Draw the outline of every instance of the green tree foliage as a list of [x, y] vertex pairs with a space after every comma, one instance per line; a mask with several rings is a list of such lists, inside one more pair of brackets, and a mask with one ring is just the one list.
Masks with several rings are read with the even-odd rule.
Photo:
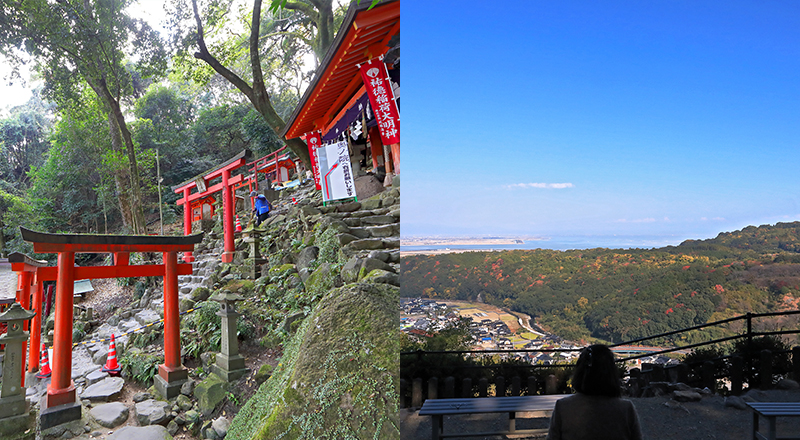
[[33, 184], [27, 197], [36, 214], [40, 228], [49, 231], [84, 232], [101, 231], [101, 225], [105, 226], [106, 217], [117, 205], [111, 200], [107, 201], [108, 209], [104, 212], [102, 208], [103, 201], [98, 194], [101, 190], [109, 199], [113, 189], [112, 183], [115, 165], [109, 163], [113, 156], [107, 134], [106, 119], [96, 100], [89, 95], [83, 106], [71, 108], [62, 112], [62, 117], [56, 124], [51, 138], [52, 146], [43, 165], [33, 171]]
[[[303, 55], [310, 50], [319, 62], [332, 43], [335, 31], [335, 15], [331, 0], [301, 0], [282, 3], [284, 10], [274, 7], [271, 13], [262, 11], [262, 0], [254, 0], [250, 16], [249, 35], [241, 37], [214, 39], [230, 17], [230, 1], [214, 1], [203, 3], [193, 0], [189, 4], [181, 0], [176, 0], [174, 16], [175, 43], [181, 50], [178, 64], [193, 66], [185, 70], [195, 79], [209, 78], [209, 69], [198, 69], [188, 55], [189, 49], [194, 48], [193, 58], [201, 61], [226, 80], [243, 94], [266, 123], [276, 133], [281, 131], [285, 125], [284, 119], [296, 102], [300, 85], [308, 79], [301, 72]], [[288, 139], [285, 145], [310, 168], [310, 159], [306, 145], [301, 139]], [[291, 103], [287, 107], [279, 103]], [[209, 45], [207, 38], [215, 43]]]
[[49, 2], [45, 0], [8, 1], [0, 11], [0, 52], [15, 63], [23, 62], [18, 50], [23, 50], [36, 60], [38, 71], [45, 81], [47, 95], [60, 104], [78, 104], [83, 82], [88, 84], [100, 100], [107, 118], [112, 148], [128, 160], [127, 176], [119, 170], [117, 175], [118, 199], [125, 223], [136, 233], [143, 233], [145, 229], [142, 207], [142, 182], [134, 145], [122, 109], [122, 100], [133, 94], [133, 87], [137, 80], [126, 67], [127, 61], [122, 49], [133, 49], [137, 60], [134, 68], [143, 78], [166, 69], [166, 57], [157, 33], [143, 21], [130, 18], [124, 12], [130, 1], [115, 2], [72, 0]]
[[29, 171], [43, 162], [45, 153], [49, 147], [47, 137], [52, 127], [51, 116], [52, 106], [42, 101], [37, 90], [34, 95], [26, 104], [12, 108], [9, 117], [0, 120], [0, 181], [7, 183], [6, 190], [20, 193], [29, 186]]
[[32, 247], [24, 242], [18, 232], [18, 226], [24, 226], [30, 228], [34, 226], [34, 216], [31, 208], [21, 197], [11, 194], [0, 188], [0, 254], [4, 259], [12, 251], [24, 252], [31, 253]]
[[[563, 337], [577, 341], [590, 336], [609, 341], [619, 342], [689, 327], [747, 312], [763, 312], [791, 307], [800, 294], [800, 266], [792, 260], [794, 254], [783, 249], [796, 240], [800, 222], [756, 228], [721, 235], [720, 240], [706, 241], [701, 247], [694, 242], [657, 250], [619, 250], [599, 249], [564, 251], [540, 250], [526, 251], [482, 252], [404, 257], [401, 263], [403, 280], [401, 294], [408, 297], [427, 296], [433, 298], [475, 301], [479, 296], [486, 302], [532, 315], [541, 324]], [[729, 328], [692, 333], [672, 342], [680, 344], [694, 343], [737, 331]], [[736, 240], [751, 241], [759, 236], [760, 244], [758, 252]]]

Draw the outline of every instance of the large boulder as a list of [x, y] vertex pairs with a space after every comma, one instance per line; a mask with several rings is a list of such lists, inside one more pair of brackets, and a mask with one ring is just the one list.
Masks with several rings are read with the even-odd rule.
[[387, 284], [355, 283], [328, 292], [285, 347], [281, 363], [232, 421], [227, 437], [235, 439], [258, 438], [323, 438], [335, 431], [340, 438], [366, 438], [399, 439], [397, 414], [399, 409], [394, 390], [399, 390], [399, 380], [395, 373], [399, 368], [397, 325], [398, 288]]
[[[354, 182], [356, 192], [362, 200], [362, 209], [375, 209], [380, 206], [380, 198], [369, 199], [373, 196], [384, 191], [383, 182], [371, 173], [366, 175], [357, 177]], [[377, 207], [366, 207], [368, 201], [371, 204], [377, 202]]]

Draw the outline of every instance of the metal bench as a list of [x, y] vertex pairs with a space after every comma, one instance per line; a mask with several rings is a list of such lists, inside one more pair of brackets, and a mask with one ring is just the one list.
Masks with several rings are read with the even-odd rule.
[[[776, 437], [776, 421], [777, 417], [800, 417], [800, 402], [746, 402], [753, 410], [752, 440], [800, 440], [800, 437]], [[768, 428], [768, 432], [766, 436], [759, 432], [759, 416], [766, 418]]]
[[[533, 429], [517, 430], [515, 425], [516, 419], [516, 412], [543, 412], [548, 416], [553, 411], [556, 401], [569, 395], [538, 395], [534, 396], [502, 397], [447, 399], [427, 399], [420, 410], [419, 415], [432, 415], [432, 439], [437, 440], [447, 437], [481, 436], [519, 434], [537, 434], [546, 433], [548, 429]], [[443, 416], [448, 415], [473, 414], [479, 413], [509, 413], [509, 427], [508, 431], [471, 433], [460, 433], [444, 434], [443, 429]]]

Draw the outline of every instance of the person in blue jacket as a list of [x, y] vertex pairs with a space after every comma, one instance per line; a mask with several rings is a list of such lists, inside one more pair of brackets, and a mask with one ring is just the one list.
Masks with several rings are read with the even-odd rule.
[[268, 218], [269, 212], [271, 207], [269, 202], [263, 194], [259, 194], [255, 191], [251, 191], [250, 197], [255, 197], [254, 207], [253, 212], [256, 217], [256, 227], [258, 227], [262, 222]]

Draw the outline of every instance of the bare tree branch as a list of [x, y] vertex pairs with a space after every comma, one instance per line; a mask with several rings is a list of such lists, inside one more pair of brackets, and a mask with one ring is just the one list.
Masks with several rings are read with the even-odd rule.
[[224, 66], [212, 55], [208, 51], [204, 38], [204, 32], [197, 5], [197, 0], [192, 0], [194, 15], [197, 26], [197, 33], [196, 42], [200, 51], [194, 53], [194, 57], [203, 61], [206, 63], [248, 97], [252, 102], [253, 98], [253, 88], [237, 75]]

